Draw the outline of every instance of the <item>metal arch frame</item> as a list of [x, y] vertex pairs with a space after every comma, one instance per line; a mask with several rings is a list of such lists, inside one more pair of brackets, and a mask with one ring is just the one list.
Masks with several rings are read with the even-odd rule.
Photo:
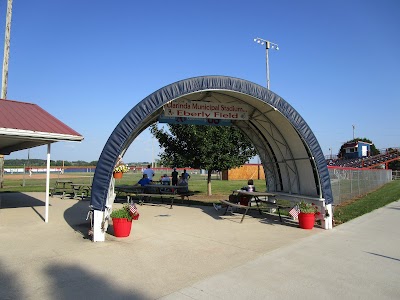
[[[289, 166], [287, 162], [293, 160], [294, 158], [292, 151], [291, 151], [287, 141], [284, 137], [282, 133], [272, 121], [264, 114], [264, 119], [260, 120], [256, 119], [255, 121], [258, 123], [258, 127], [255, 123], [250, 122], [255, 130], [260, 131], [260, 127], [264, 128], [264, 132], [268, 134], [270, 139], [265, 137], [266, 140], [271, 140], [275, 142], [276, 146], [275, 148], [278, 150], [280, 157], [282, 157], [283, 161], [278, 161], [277, 159], [268, 163], [273, 163], [277, 165], [277, 169], [281, 170], [279, 164], [283, 163], [286, 170], [287, 174], [290, 174], [290, 170], [294, 174], [294, 178], [297, 179], [297, 185], [296, 190], [300, 191], [299, 181], [298, 176], [299, 176], [298, 171], [296, 165]], [[287, 151], [289, 151], [288, 155], [289, 159], [285, 158], [287, 156], [282, 153], [281, 145]], [[288, 179], [289, 192], [291, 192], [292, 183], [291, 182], [291, 176], [289, 176]], [[276, 136], [273, 135], [275, 131], [279, 136], [280, 140], [278, 140]], [[270, 127], [269, 129], [261, 123], [267, 123]], [[276, 155], [273, 156], [276, 157]]]
[[[271, 190], [277, 190], [277, 183], [282, 181], [275, 179], [280, 174], [279, 170], [275, 170], [274, 166], [273, 159], [274, 154], [267, 139], [263, 135], [258, 132], [254, 131], [248, 124], [243, 122], [242, 124], [246, 124], [243, 126], [239, 123], [234, 124], [237, 128], [241, 130], [243, 134], [245, 134], [253, 144], [257, 152], [261, 159], [262, 164], [264, 168], [264, 172], [266, 173], [266, 186], [269, 187], [273, 186], [274, 188]], [[253, 134], [257, 134], [259, 138], [257, 139], [252, 137], [249, 133], [251, 129]], [[272, 163], [268, 165], [264, 163], [266, 161], [271, 161]], [[279, 166], [276, 167], [279, 169]], [[271, 165], [272, 167], [268, 166]]]
[[[267, 180], [266, 185], [269, 189], [272, 185], [274, 187], [270, 190], [283, 190], [282, 177], [279, 164], [274, 167], [275, 171], [270, 169], [266, 161], [271, 161], [271, 165], [277, 160], [271, 158], [276, 156], [267, 138], [260, 132], [254, 129], [258, 126], [255, 126], [252, 120], [263, 117], [265, 118], [259, 122], [267, 120], [267, 121], [279, 134], [283, 141], [285, 139], [274, 124], [270, 121], [266, 115], [271, 112], [275, 112], [277, 110], [273, 108], [264, 113], [252, 106], [253, 111], [249, 113], [250, 119], [249, 121], [239, 121], [233, 122], [233, 125], [240, 129], [252, 142], [257, 150], [257, 153], [264, 153], [267, 159], [262, 159], [264, 169], [267, 170], [269, 176], [266, 176]], [[233, 95], [229, 95], [213, 90], [207, 90], [205, 95], [199, 98], [198, 100], [188, 99], [188, 97], [182, 97], [183, 99], [191, 101], [203, 101], [207, 98], [214, 98], [216, 103], [223, 103], [219, 97], [220, 96], [225, 97], [229, 96], [232, 103], [239, 102], [249, 105], [249, 103]], [[270, 134], [269, 135], [274, 141], [278, 141]], [[288, 174], [290, 168], [285, 164]], [[286, 141], [284, 147], [289, 148]], [[300, 187], [297, 187], [296, 191], [300, 191]], [[258, 139], [253, 137], [254, 135], [258, 136]], [[290, 181], [291, 181], [289, 177], [289, 186], [291, 186]], [[241, 126], [241, 124], [246, 124], [246, 126]], [[253, 134], [249, 134], [250, 129]], [[280, 150], [280, 146], [275, 148]], [[282, 153], [280, 157], [285, 157]], [[261, 144], [258, 142], [260, 141], [264, 142]], [[268, 147], [264, 147], [265, 143]], [[274, 177], [274, 181], [270, 179]], [[299, 182], [298, 178], [296, 182]], [[280, 188], [277, 188], [279, 184]], [[279, 180], [276, 179], [277, 176]]]
[[[108, 186], [110, 182], [113, 168], [118, 156], [122, 153], [124, 153], [134, 139], [141, 132], [151, 124], [155, 122], [157, 116], [160, 112], [161, 107], [167, 103], [186, 96], [203, 92], [216, 91], [221, 92], [224, 96], [231, 97], [235, 95], [241, 100], [241, 95], [250, 96], [252, 99], [260, 101], [278, 111], [285, 117], [287, 122], [294, 128], [303, 142], [305, 142], [306, 149], [310, 154], [310, 159], [314, 160], [316, 155], [316, 161], [312, 161], [313, 167], [316, 167], [319, 188], [325, 195], [320, 195], [325, 197], [328, 205], [333, 202], [329, 176], [322, 152], [314, 135], [309, 127], [293, 108], [284, 100], [277, 95], [265, 88], [244, 80], [230, 77], [220, 76], [202, 76], [183, 80], [172, 84], [160, 89], [147, 97], [137, 104], [121, 121], [117, 126], [111, 135], [104, 148], [100, 157], [93, 182], [93, 191], [91, 201], [91, 205], [94, 210], [104, 211], [106, 203]], [[266, 162], [262, 163], [266, 166]], [[323, 191], [321, 189], [323, 183]]]
[[[292, 176], [288, 176], [289, 193], [297, 192], [301, 190], [300, 185], [299, 175], [296, 164], [289, 165], [289, 162], [293, 162], [295, 159], [286, 140], [280, 131], [272, 121], [266, 116], [270, 113], [278, 111], [273, 107], [264, 112], [252, 106], [253, 111], [249, 114], [251, 119], [248, 122], [251, 126], [241, 126], [241, 124], [247, 124], [247, 122], [242, 121], [233, 122], [236, 127], [237, 127], [250, 139], [257, 150], [257, 153], [265, 153], [267, 159], [262, 159], [263, 166], [270, 176], [266, 176], [267, 180], [267, 187], [274, 187], [269, 190], [282, 191], [283, 189], [283, 184], [280, 164], [284, 165], [287, 174], [293, 173], [293, 180]], [[222, 93], [217, 90], [208, 90], [199, 98], [195, 100], [186, 97], [182, 97], [183, 99], [191, 101], [203, 101], [207, 98], [211, 98], [216, 100], [215, 102], [219, 103], [223, 102], [218, 96], [226, 97], [229, 95]], [[278, 149], [283, 161], [278, 161], [269, 140], [275, 141], [276, 147], [277, 151]], [[268, 131], [267, 127], [263, 126], [265, 132], [269, 135], [268, 139], [258, 128], [255, 124], [256, 121], [260, 127], [264, 123], [268, 123], [271, 128]], [[233, 95], [228, 96], [234, 100], [230, 102], [240, 102], [249, 105], [249, 103]], [[289, 153], [289, 158], [286, 159], [279, 144], [281, 144]], [[274, 137], [274, 131], [278, 134], [281, 140], [281, 141]], [[263, 141], [268, 147], [259, 144], [258, 141]], [[252, 130], [252, 134], [248, 134], [248, 130]], [[273, 165], [272, 171], [268, 165]], [[258, 139], [252, 137], [258, 135]], [[266, 105], [270, 106], [267, 102]], [[276, 179], [278, 176], [279, 180]], [[263, 151], [258, 151], [262, 149]]]
[[[263, 165], [269, 174], [270, 176], [266, 176], [268, 180], [271, 176], [275, 180], [275, 183], [268, 184], [269, 187], [275, 187], [271, 190], [278, 191], [283, 191], [283, 185], [280, 163], [284, 165], [287, 174], [293, 174], [293, 179], [291, 175], [288, 178], [289, 193], [292, 193], [296, 191], [300, 191], [300, 184], [299, 175], [296, 164], [288, 164], [296, 160], [285, 138], [275, 124], [267, 117], [267, 113], [271, 112], [276, 110], [270, 110], [265, 113], [263, 113], [257, 109], [258, 115], [250, 119], [246, 127], [239, 125], [244, 122], [234, 124], [244, 132], [252, 130], [253, 135], [247, 134], [249, 138], [258, 151], [256, 152], [267, 154], [269, 159], [262, 159]], [[275, 151], [279, 151], [279, 156], [283, 158], [280, 162], [276, 157]], [[288, 153], [288, 155], [283, 155], [282, 146]], [[274, 150], [271, 145], [271, 141], [275, 142]], [[280, 135], [278, 140], [274, 133]], [[263, 123], [268, 124], [269, 130]], [[258, 139], [251, 137], [253, 136], [258, 136]], [[261, 127], [265, 130], [261, 132], [260, 127]], [[265, 136], [266, 133], [269, 137]], [[272, 169], [268, 166], [271, 165]], [[262, 140], [263, 144], [260, 144]]]

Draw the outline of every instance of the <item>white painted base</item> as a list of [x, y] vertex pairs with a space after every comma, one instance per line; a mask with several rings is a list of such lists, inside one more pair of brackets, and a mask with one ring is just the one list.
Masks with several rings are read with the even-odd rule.
[[104, 242], [105, 240], [105, 231], [102, 224], [104, 215], [105, 212], [96, 210], [94, 210], [93, 213], [93, 242], [99, 242], [97, 241]]
[[[325, 206], [325, 209], [329, 216], [324, 218], [321, 223], [322, 227], [323, 228], [328, 230], [333, 228], [333, 215], [332, 206], [333, 205], [329, 204]], [[326, 211], [322, 212], [325, 213], [325, 212]]]

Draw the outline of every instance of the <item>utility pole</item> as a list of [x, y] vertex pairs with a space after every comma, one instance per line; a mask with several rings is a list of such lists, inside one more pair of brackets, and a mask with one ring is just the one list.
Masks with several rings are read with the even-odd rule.
[[[1, 99], [6, 99], [7, 97], [8, 70], [8, 69], [10, 42], [11, 19], [12, 15], [12, 0], [8, 0], [7, 5], [6, 22], [5, 31], [4, 54], [3, 58], [2, 81]], [[4, 184], [4, 155], [0, 155], [0, 188], [3, 188]]]
[[10, 47], [10, 32], [11, 28], [12, 6], [12, 0], [8, 0], [7, 8], [6, 21], [5, 32], [4, 53], [3, 59], [2, 80], [2, 84], [1, 99], [5, 99], [7, 98], [7, 94], [8, 72], [9, 53]]

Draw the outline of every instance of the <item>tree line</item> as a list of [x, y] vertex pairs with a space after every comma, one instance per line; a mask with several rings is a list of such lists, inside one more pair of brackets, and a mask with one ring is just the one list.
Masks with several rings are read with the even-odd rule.
[[[46, 167], [47, 160], [43, 159], [9, 159], [5, 161], [5, 166], [10, 167]], [[89, 162], [81, 160], [76, 161], [50, 160], [51, 166], [63, 167], [72, 167], [93, 166], [97, 166], [98, 160]], [[144, 166], [150, 164], [150, 162], [139, 162], [135, 163], [128, 163], [129, 166]]]
[[[25, 167], [45, 167], [47, 163], [47, 160], [43, 159], [6, 159], [5, 162], [5, 166], [16, 166], [20, 167], [25, 165]], [[84, 166], [96, 166], [98, 161], [94, 161], [88, 162], [81, 160], [75, 161], [69, 162], [71, 161], [55, 160], [50, 160], [51, 166]]]

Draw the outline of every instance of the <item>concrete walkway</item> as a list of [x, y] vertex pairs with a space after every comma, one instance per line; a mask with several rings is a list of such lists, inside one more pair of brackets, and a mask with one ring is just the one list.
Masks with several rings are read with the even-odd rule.
[[267, 253], [251, 261], [227, 271], [214, 275], [161, 299], [400, 299], [400, 202], [398, 201], [387, 206], [339, 226], [329, 231], [325, 231]]
[[67, 199], [52, 198], [48, 224], [43, 222], [44, 210], [44, 193], [12, 194], [2, 193], [0, 200], [0, 299], [229, 299], [286, 299], [294, 297], [304, 299], [355, 299], [394, 299], [400, 297], [400, 239], [397, 231], [399, 224], [400, 202], [395, 203], [329, 231], [318, 229], [300, 230], [296, 223], [286, 219], [282, 225], [277, 216], [260, 216], [255, 212], [240, 224], [241, 215], [222, 216], [211, 207], [199, 207], [175, 206], [170, 210], [168, 205], [139, 206], [140, 219], [134, 222], [131, 235], [126, 238], [114, 238], [111, 225], [105, 243], [93, 243], [87, 238], [88, 224], [85, 220], [89, 202]]

